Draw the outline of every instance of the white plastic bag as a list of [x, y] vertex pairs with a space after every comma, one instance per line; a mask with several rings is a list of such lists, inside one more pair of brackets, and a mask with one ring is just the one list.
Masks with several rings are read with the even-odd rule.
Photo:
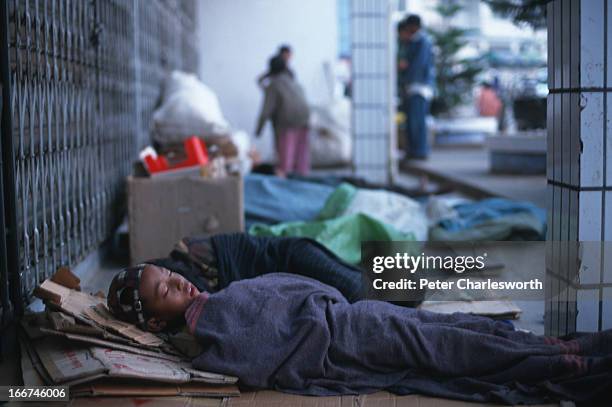
[[350, 125], [351, 107], [350, 100], [346, 98], [340, 98], [333, 100], [328, 106], [312, 106], [309, 126], [310, 124], [310, 149], [312, 166], [316, 167], [327, 166], [341, 165], [350, 163], [352, 154], [352, 141], [350, 131]]
[[348, 207], [341, 215], [348, 215], [358, 213], [362, 213], [370, 216], [382, 222], [393, 226], [399, 231], [403, 233], [413, 233], [417, 241], [423, 241], [427, 240], [428, 232], [428, 219], [424, 208], [415, 200], [394, 192], [383, 190], [379, 190], [359, 189]]
[[229, 125], [223, 116], [217, 97], [213, 91], [200, 81], [195, 75], [179, 71], [173, 71], [166, 80], [162, 104], [153, 114], [153, 139], [162, 145], [181, 142], [186, 138], [192, 135], [196, 135], [203, 138], [228, 134], [230, 130]]
[[238, 171], [244, 175], [250, 172], [253, 166], [253, 162], [250, 156], [253, 147], [252, 146], [251, 140], [248, 135], [245, 131], [240, 130], [238, 131], [232, 131], [229, 135], [232, 142], [235, 145], [238, 152], [237, 157], [239, 165]]

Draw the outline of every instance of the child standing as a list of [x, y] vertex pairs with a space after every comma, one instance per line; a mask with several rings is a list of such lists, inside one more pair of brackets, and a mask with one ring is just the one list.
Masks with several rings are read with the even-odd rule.
[[265, 90], [265, 97], [262, 109], [257, 123], [256, 136], [260, 135], [266, 121], [270, 119], [274, 127], [275, 145], [278, 157], [278, 163], [276, 172], [278, 176], [284, 177], [293, 172], [303, 175], [308, 174], [310, 167], [310, 158], [308, 134], [308, 123], [310, 111], [302, 89], [288, 70], [286, 63], [279, 55], [270, 59], [269, 68], [269, 83]]

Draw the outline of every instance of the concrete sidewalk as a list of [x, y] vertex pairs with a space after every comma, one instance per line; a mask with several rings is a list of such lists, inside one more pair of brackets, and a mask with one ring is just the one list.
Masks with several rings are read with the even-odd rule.
[[411, 175], [426, 176], [433, 181], [442, 184], [449, 184], [459, 191], [476, 198], [482, 198], [496, 196], [518, 200], [529, 201], [542, 208], [546, 209], [546, 175], [509, 175], [493, 174], [489, 172], [488, 149], [476, 147], [472, 148], [462, 147], [456, 148], [443, 148], [433, 149], [428, 160], [414, 160], [403, 162], [400, 166], [400, 171]]

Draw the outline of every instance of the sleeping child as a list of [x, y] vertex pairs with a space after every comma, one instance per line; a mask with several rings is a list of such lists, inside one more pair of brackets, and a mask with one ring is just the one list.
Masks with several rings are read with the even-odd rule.
[[108, 295], [108, 306], [117, 317], [154, 332], [185, 325], [201, 346], [201, 353], [193, 358], [192, 364], [196, 368], [237, 376], [243, 386], [258, 389], [273, 389], [290, 393], [313, 395], [364, 394], [384, 389], [399, 394], [418, 393], [442, 397], [484, 402], [537, 403], [568, 399], [593, 405], [612, 394], [612, 331], [589, 334], [577, 334], [571, 338], [557, 339], [515, 330], [510, 324], [460, 313], [445, 315], [407, 308], [380, 301], [361, 300], [352, 303], [336, 289], [319, 281], [295, 274], [273, 273], [234, 282], [216, 293], [202, 292], [182, 276], [159, 266], [144, 264], [121, 271], [112, 281]]
[[264, 237], [252, 236], [246, 233], [232, 233], [201, 237], [188, 237], [181, 239], [168, 258], [156, 259], [148, 262], [165, 268], [184, 276], [201, 291], [213, 292], [224, 288], [234, 281], [250, 278], [269, 273], [286, 272], [302, 275], [316, 279], [337, 288], [351, 302], [363, 299], [361, 269], [345, 262], [325, 247], [313, 239], [289, 237]]

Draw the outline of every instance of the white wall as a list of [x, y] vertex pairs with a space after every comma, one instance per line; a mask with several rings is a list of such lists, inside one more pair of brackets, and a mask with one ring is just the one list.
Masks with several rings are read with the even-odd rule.
[[[288, 43], [294, 50], [291, 66], [311, 103], [320, 103], [326, 100], [328, 93], [323, 67], [324, 62], [333, 63], [337, 54], [337, 25], [336, 0], [206, 0], [199, 2], [198, 30], [201, 42], [200, 78], [217, 93], [224, 115], [234, 128], [243, 129], [252, 136], [263, 95], [256, 83], [256, 77], [266, 69], [268, 58], [276, 52], [279, 44]], [[264, 137], [257, 142], [258, 147], [268, 157], [271, 153], [271, 132], [268, 124]]]

